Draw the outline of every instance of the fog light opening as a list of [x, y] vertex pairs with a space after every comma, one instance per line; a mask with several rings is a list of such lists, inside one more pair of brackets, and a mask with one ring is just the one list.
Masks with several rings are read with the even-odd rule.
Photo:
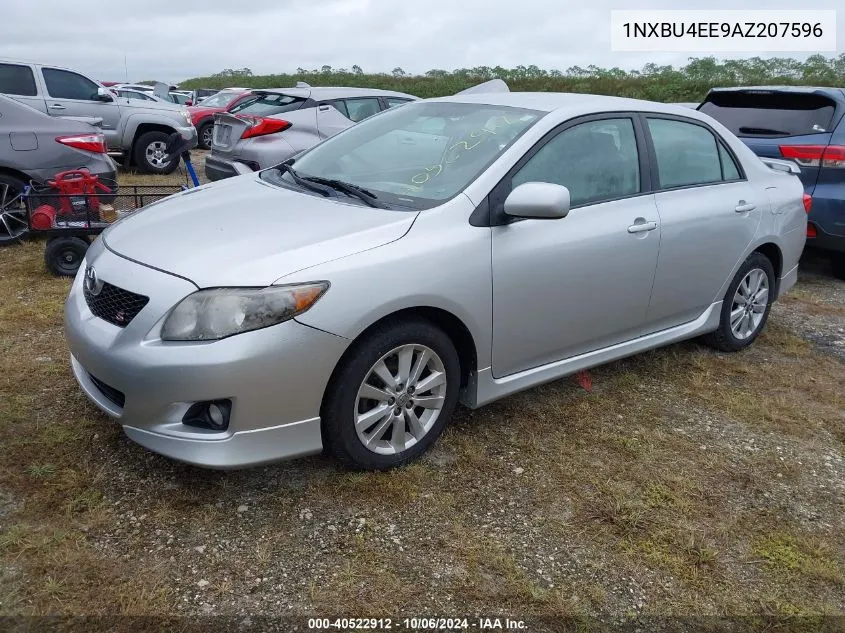
[[182, 423], [186, 425], [209, 429], [216, 431], [223, 431], [228, 428], [231, 411], [231, 399], [197, 402], [190, 407], [183, 417]]

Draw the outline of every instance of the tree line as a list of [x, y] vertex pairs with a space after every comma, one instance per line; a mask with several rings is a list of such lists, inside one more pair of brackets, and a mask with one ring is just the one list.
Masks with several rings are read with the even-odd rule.
[[513, 91], [546, 91], [577, 92], [614, 95], [669, 102], [700, 101], [713, 86], [770, 85], [794, 85], [845, 86], [845, 53], [834, 57], [814, 55], [803, 61], [784, 57], [718, 60], [714, 57], [691, 58], [682, 66], [647, 64], [639, 70], [626, 70], [616, 67], [608, 69], [593, 65], [571, 67], [564, 70], [545, 70], [534, 65], [511, 68], [483, 66], [451, 70], [433, 69], [421, 74], [410, 74], [397, 66], [391, 72], [367, 73], [358, 65], [338, 69], [327, 65], [314, 69], [298, 68], [294, 74], [254, 75], [249, 68], [224, 70], [211, 76], [189, 79], [179, 85], [184, 88], [222, 88], [232, 86], [251, 88], [289, 87], [301, 80], [315, 86], [351, 86], [390, 89], [408, 93], [424, 98], [448, 95], [494, 78], [503, 79]]

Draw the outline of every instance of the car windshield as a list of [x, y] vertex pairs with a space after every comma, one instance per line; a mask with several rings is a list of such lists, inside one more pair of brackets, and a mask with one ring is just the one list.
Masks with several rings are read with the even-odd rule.
[[237, 98], [240, 93], [230, 92], [219, 92], [201, 101], [201, 105], [204, 107], [214, 107], [225, 108]]
[[[295, 160], [294, 166], [299, 178], [313, 177], [343, 181], [374, 193], [381, 202], [418, 209], [434, 207], [458, 194], [472, 182], [517, 139], [544, 114], [538, 111], [494, 105], [444, 102], [410, 103], [382, 112], [322, 143]], [[260, 175], [265, 180], [292, 185], [295, 181], [293, 176], [278, 169], [269, 169]]]
[[305, 99], [299, 97], [277, 93], [266, 93], [256, 95], [239, 103], [230, 110], [231, 113], [247, 114], [259, 116], [269, 116], [297, 109], [304, 103]]

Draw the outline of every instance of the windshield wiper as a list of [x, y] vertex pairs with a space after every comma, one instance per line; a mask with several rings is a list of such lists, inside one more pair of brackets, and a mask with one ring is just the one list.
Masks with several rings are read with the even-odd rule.
[[276, 167], [280, 172], [289, 174], [296, 184], [315, 192], [328, 196], [335, 195], [331, 187], [326, 187], [302, 177], [293, 169], [289, 163], [285, 162], [278, 165]]
[[334, 189], [358, 198], [370, 206], [376, 208], [387, 208], [385, 205], [377, 201], [377, 196], [368, 190], [353, 184], [338, 180], [312, 176], [302, 176], [302, 179], [310, 182], [328, 186]]
[[766, 128], [754, 127], [741, 127], [737, 130], [741, 133], [746, 134], [777, 135], [789, 136], [789, 132], [778, 130]]

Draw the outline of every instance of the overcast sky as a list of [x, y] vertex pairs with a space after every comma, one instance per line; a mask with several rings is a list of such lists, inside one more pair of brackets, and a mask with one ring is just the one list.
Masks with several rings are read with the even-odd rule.
[[[610, 9], [729, 8], [740, 9], [836, 9], [840, 0], [814, 0], [808, 4], [787, 0], [641, 0], [638, 5], [626, 0], [596, 0], [573, 2], [562, 0], [219, 0], [89, 0], [79, 3], [57, 0], [0, 0], [3, 20], [0, 58], [25, 59], [75, 68], [102, 80], [125, 80], [124, 54], [130, 80], [157, 79], [173, 82], [230, 68], [248, 67], [256, 74], [295, 71], [297, 67], [318, 68], [325, 64], [349, 68], [356, 63], [366, 71], [389, 71], [398, 65], [408, 72], [488, 65], [536, 65], [548, 69], [593, 64], [606, 67], [640, 68], [644, 63], [681, 64], [696, 53], [611, 53], [609, 39]], [[845, 7], [838, 14], [838, 52], [845, 50]]]

